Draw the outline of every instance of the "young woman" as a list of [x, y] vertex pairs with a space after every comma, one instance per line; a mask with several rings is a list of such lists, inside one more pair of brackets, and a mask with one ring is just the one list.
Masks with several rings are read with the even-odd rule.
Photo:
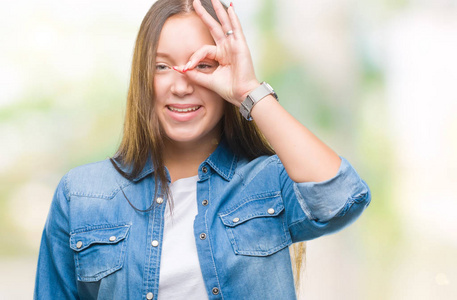
[[158, 0], [144, 18], [138, 35], [133, 60], [123, 140], [114, 158], [73, 169], [63, 177], [56, 191], [45, 227], [39, 256], [35, 295], [37, 299], [296, 299], [288, 246], [339, 230], [356, 219], [370, 202], [370, 190], [346, 160], [336, 154], [282, 108], [270, 86], [257, 80], [247, 44], [233, 6], [226, 8], [217, 0]]

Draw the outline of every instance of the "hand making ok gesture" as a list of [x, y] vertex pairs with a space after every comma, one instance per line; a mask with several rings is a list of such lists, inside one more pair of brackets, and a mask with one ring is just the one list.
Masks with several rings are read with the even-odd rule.
[[[194, 53], [191, 57], [189, 62], [183, 68], [178, 70], [186, 73], [190, 79], [199, 84], [218, 93], [222, 98], [239, 107], [241, 103], [252, 90], [259, 86], [259, 82], [256, 78], [249, 49], [238, 18], [236, 15], [232, 3], [226, 11], [219, 0], [211, 0], [220, 23], [219, 23], [208, 13], [199, 0], [194, 0], [193, 5], [197, 14], [209, 30], [214, 40], [215, 45], [205, 45]], [[209, 59], [217, 61], [218, 66], [213, 73], [203, 73], [194, 68], [204, 59]]]

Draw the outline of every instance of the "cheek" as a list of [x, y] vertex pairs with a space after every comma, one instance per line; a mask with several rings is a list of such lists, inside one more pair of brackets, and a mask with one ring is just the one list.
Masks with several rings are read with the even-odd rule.
[[169, 85], [170, 80], [167, 79], [168, 76], [165, 76], [161, 75], [159, 76], [155, 76], [154, 78], [154, 82], [153, 86], [155, 94], [157, 99], [161, 99], [165, 96], [166, 96], [167, 91], [169, 91], [170, 90]]
[[166, 98], [166, 92], [165, 85], [162, 78], [157, 78], [157, 76], [154, 80], [153, 88], [154, 88], [154, 101], [153, 105], [155, 109], [155, 113], [158, 118], [160, 119], [161, 115], [160, 117], [161, 108], [165, 102]]
[[214, 93], [215, 95], [214, 106], [215, 104], [215, 110], [221, 114], [221, 115], [223, 114], [225, 110], [226, 100], [225, 100], [218, 95], [219, 94]]
[[213, 113], [217, 122], [223, 117], [225, 110], [225, 100], [224, 100], [220, 98], [216, 100], [215, 101], [213, 107]]

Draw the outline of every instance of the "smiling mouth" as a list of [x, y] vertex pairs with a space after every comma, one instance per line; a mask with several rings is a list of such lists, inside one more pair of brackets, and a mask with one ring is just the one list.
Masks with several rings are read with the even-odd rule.
[[168, 109], [173, 112], [181, 113], [185, 113], [192, 112], [197, 110], [202, 106], [197, 106], [185, 108], [178, 108], [170, 106], [167, 106]]

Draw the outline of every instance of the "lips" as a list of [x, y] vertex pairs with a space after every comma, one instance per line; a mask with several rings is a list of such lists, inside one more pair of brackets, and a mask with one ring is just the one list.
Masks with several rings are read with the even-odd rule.
[[198, 105], [189, 107], [180, 107], [172, 106], [168, 105], [167, 107], [170, 111], [178, 113], [186, 113], [193, 112], [199, 109], [202, 106]]
[[167, 113], [168, 116], [175, 122], [181, 123], [184, 122], [188, 122], [193, 120], [197, 118], [201, 115], [203, 110], [202, 105], [190, 104], [168, 104], [170, 105], [166, 105]]

